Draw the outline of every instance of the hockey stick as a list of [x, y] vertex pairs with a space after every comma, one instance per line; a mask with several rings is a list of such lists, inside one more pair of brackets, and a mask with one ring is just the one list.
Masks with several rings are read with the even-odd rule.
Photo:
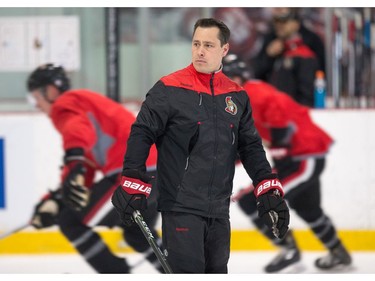
[[27, 223], [12, 230], [4, 233], [0, 235], [0, 240], [5, 238], [18, 232], [24, 229], [29, 226], [30, 226], [30, 223]]
[[146, 239], [152, 248], [156, 256], [163, 268], [166, 274], [167, 273], [173, 273], [167, 261], [165, 256], [162, 252], [157, 243], [152, 233], [138, 210], [137, 210], [133, 212], [133, 217], [135, 222], [137, 223]]

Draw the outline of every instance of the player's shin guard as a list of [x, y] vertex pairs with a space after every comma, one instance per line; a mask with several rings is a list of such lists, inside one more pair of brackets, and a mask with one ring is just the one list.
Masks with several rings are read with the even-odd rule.
[[321, 269], [331, 269], [340, 266], [346, 266], [351, 264], [352, 260], [350, 255], [338, 237], [336, 230], [331, 220], [326, 215], [322, 214], [318, 219], [313, 222], [309, 223], [310, 226], [314, 233], [329, 251], [328, 255], [317, 259], [315, 262], [315, 266]]
[[113, 254], [105, 243], [104, 243], [99, 235], [90, 229], [73, 239], [71, 241], [77, 250], [84, 258], [93, 268], [93, 269], [99, 273], [130, 273], [130, 268], [125, 259], [118, 257]]
[[350, 255], [343, 245], [339, 238], [338, 238], [336, 230], [332, 222], [326, 215], [322, 214], [318, 219], [313, 222], [309, 223], [311, 228], [315, 234], [329, 251], [328, 255], [322, 258], [318, 258], [315, 262], [315, 266], [321, 269], [331, 269], [338, 266], [342, 265], [346, 266], [351, 264], [352, 260]]
[[130, 273], [130, 267], [127, 262], [126, 259], [114, 256], [109, 250], [108, 248], [104, 248], [96, 255], [94, 255], [87, 259], [85, 260], [99, 273]]

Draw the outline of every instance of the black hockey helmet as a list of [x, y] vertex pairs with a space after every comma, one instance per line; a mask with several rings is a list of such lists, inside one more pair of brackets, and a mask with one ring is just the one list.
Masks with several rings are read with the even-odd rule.
[[46, 64], [42, 65], [35, 69], [30, 75], [27, 81], [27, 88], [29, 92], [42, 87], [49, 85], [54, 85], [61, 93], [66, 91], [70, 89], [70, 81], [66, 74], [64, 69], [62, 66], [58, 66], [51, 63]]
[[241, 77], [244, 81], [250, 79], [250, 73], [247, 65], [244, 61], [240, 60], [236, 54], [229, 54], [224, 57], [223, 62], [223, 70], [222, 68], [223, 73], [229, 77], [233, 77], [236, 76]]

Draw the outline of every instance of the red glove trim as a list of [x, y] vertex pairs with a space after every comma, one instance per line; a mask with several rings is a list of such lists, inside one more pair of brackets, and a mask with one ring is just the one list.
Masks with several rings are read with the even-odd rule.
[[129, 194], [142, 194], [146, 196], [146, 198], [148, 198], [151, 192], [151, 184], [146, 183], [138, 179], [122, 176], [121, 179], [121, 185], [123, 190]]
[[255, 196], [258, 197], [263, 194], [266, 193], [271, 190], [275, 189], [279, 190], [282, 198], [284, 195], [284, 191], [283, 191], [281, 182], [277, 179], [267, 179], [262, 181], [256, 186], [256, 187], [254, 191]]

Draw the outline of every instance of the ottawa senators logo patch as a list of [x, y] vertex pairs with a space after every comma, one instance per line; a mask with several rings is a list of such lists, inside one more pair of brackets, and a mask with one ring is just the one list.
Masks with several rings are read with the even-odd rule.
[[225, 97], [226, 106], [225, 111], [233, 115], [236, 115], [237, 113], [237, 108], [236, 104], [232, 101], [232, 97], [228, 96], [229, 97]]

